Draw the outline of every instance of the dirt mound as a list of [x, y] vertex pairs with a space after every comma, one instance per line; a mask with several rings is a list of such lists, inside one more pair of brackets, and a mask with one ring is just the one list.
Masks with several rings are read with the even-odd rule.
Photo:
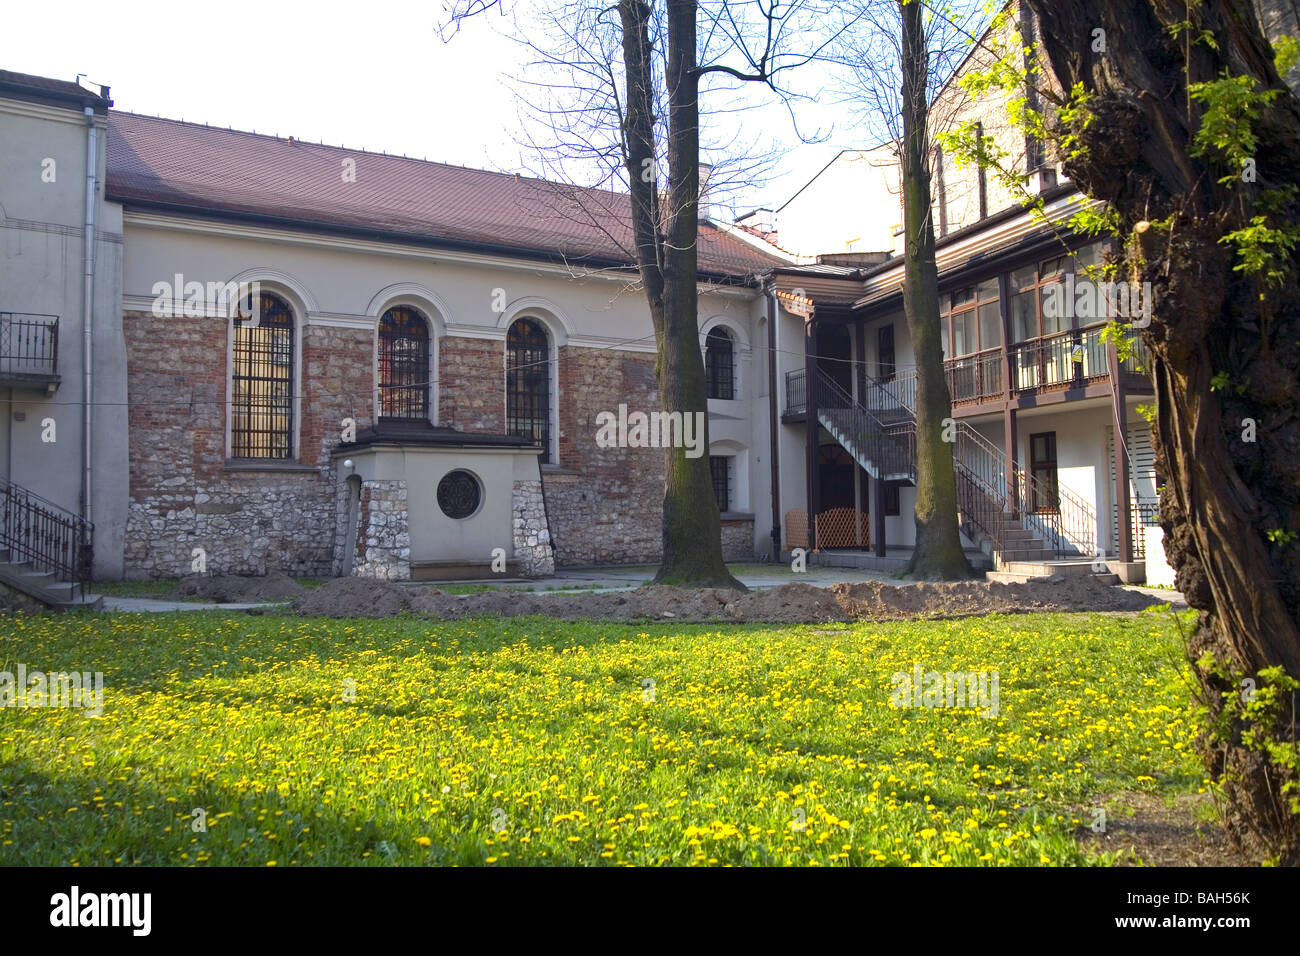
[[876, 582], [833, 585], [831, 590], [849, 619], [892, 620], [922, 617], [961, 616], [995, 612], [1010, 613], [1033, 611], [1136, 611], [1160, 602], [1145, 595], [1096, 582], [1091, 576], [1059, 576], [1047, 580], [1008, 584], [975, 580], [958, 582], [927, 582], [897, 586]]
[[879, 582], [834, 585], [828, 589], [796, 582], [744, 593], [730, 590], [648, 586], [632, 590], [550, 595], [502, 589], [463, 595], [449, 594], [435, 585], [401, 585], [356, 578], [336, 579], [302, 595], [294, 605], [304, 615], [334, 617], [386, 617], [405, 609], [445, 620], [488, 615], [510, 616], [543, 615], [564, 619], [586, 618], [600, 620], [659, 619], [780, 623], [819, 623], [865, 620], [880, 621], [1034, 611], [1136, 611], [1160, 602], [1146, 595], [1097, 583], [1089, 576], [1057, 578], [1022, 584], [1006, 584], [977, 581], [893, 585]]
[[218, 603], [225, 603], [291, 599], [304, 593], [305, 589], [290, 577], [279, 572], [272, 572], [262, 576], [222, 575], [192, 575], [182, 578], [174, 591], [174, 595], [186, 597], [190, 596], [207, 598]]
[[407, 589], [386, 582], [360, 577], [335, 578], [311, 590], [304, 590], [294, 603], [294, 607], [304, 616], [335, 617], [387, 617], [395, 615], [407, 607]]

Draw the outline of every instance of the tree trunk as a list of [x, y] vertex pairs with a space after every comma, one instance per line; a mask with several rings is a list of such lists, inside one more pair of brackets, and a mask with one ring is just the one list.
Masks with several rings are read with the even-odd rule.
[[[1079, 82], [1091, 95], [1092, 125], [1080, 129], [1082, 150], [1065, 169], [1087, 194], [1110, 202], [1140, 253], [1140, 278], [1153, 283], [1153, 323], [1144, 333], [1156, 397], [1155, 451], [1158, 471], [1167, 479], [1161, 501], [1166, 551], [1190, 606], [1202, 612], [1188, 648], [1212, 723], [1226, 724], [1226, 733], [1201, 736], [1202, 755], [1230, 798], [1229, 833], [1248, 851], [1290, 863], [1300, 862], [1300, 818], [1287, 807], [1295, 771], [1248, 744], [1242, 735], [1263, 732], [1294, 746], [1295, 692], [1283, 692], [1267, 725], [1244, 716], [1239, 705], [1244, 678], [1265, 686], [1259, 671], [1275, 665], [1300, 678], [1300, 548], [1292, 537], [1300, 532], [1300, 299], [1294, 255], [1285, 257], [1285, 280], [1263, 292], [1255, 276], [1234, 270], [1237, 255], [1222, 237], [1264, 214], [1278, 224], [1296, 223], [1300, 209], [1293, 194], [1274, 208], [1258, 204], [1262, 192], [1300, 187], [1300, 104], [1287, 90], [1256, 120], [1258, 182], [1247, 184], [1212, 156], [1193, 156], [1190, 148], [1204, 112], [1188, 95], [1188, 83], [1216, 80], [1222, 71], [1254, 78], [1260, 89], [1283, 89], [1250, 0], [1211, 0], [1190, 6], [1170, 0], [1026, 0], [1038, 18], [1046, 59], [1065, 90]], [[1169, 30], [1191, 15], [1194, 31]], [[1093, 52], [1097, 29], [1103, 29], [1104, 52]], [[1207, 653], [1220, 663], [1214, 669], [1196, 663]], [[1197, 42], [1202, 30], [1211, 31], [1216, 43]]]
[[700, 456], [688, 457], [686, 447], [665, 448], [665, 491], [663, 503], [663, 558], [654, 583], [696, 587], [745, 588], [727, 570], [722, 554], [720, 521], [709, 468], [706, 378], [699, 337], [697, 272], [699, 123], [695, 0], [667, 0], [667, 49], [669, 205], [666, 217], [658, 207], [658, 184], [644, 172], [654, 169], [652, 45], [649, 36], [650, 7], [642, 0], [620, 0], [628, 93], [625, 129], [638, 262], [655, 327], [658, 349], [657, 372], [663, 411], [701, 417]]
[[943, 363], [937, 269], [931, 207], [931, 184], [928, 163], [927, 89], [928, 58], [923, 27], [924, 5], [916, 0], [900, 1], [902, 18], [902, 96], [903, 124], [902, 165], [905, 239], [904, 309], [913, 344], [917, 369], [916, 423], [917, 489], [915, 510], [916, 544], [907, 572], [919, 578], [945, 580], [969, 578], [973, 573], [960, 542], [955, 472], [953, 459], [954, 443], [944, 438], [950, 433], [944, 422], [951, 419], [951, 401]]

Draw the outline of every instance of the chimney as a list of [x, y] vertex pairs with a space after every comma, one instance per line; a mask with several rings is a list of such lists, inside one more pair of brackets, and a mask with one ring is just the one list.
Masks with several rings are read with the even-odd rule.
[[713, 168], [713, 164], [701, 162], [698, 167], [698, 175], [699, 183], [698, 190], [699, 218], [706, 219], [711, 218], [709, 181]]

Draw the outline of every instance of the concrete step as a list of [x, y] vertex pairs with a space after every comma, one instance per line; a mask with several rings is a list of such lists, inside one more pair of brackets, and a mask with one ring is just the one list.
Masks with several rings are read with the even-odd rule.
[[1007, 558], [1000, 569], [1005, 572], [1041, 576], [1050, 576], [1057, 574], [1068, 576], [1081, 576], [1095, 573], [1092, 561], [1018, 560]]
[[1028, 546], [1004, 549], [997, 552], [999, 562], [1002, 570], [1007, 570], [1007, 565], [1016, 564], [1039, 563], [1054, 557], [1054, 553], [1052, 550], [1032, 545]]
[[[1068, 576], [1062, 575], [1047, 575], [1010, 572], [1004, 571], [988, 571], [985, 575], [986, 580], [997, 583], [1028, 583], [1033, 581], [1048, 582], [1055, 580], [1063, 580]], [[1111, 586], [1121, 584], [1119, 575], [1111, 573], [1089, 575], [1092, 579], [1101, 584]]]
[[0, 562], [0, 585], [18, 592], [53, 610], [64, 610], [81, 608], [99, 610], [103, 603], [102, 596], [79, 592], [67, 583], [60, 580], [51, 573], [35, 571], [28, 562], [6, 562]]

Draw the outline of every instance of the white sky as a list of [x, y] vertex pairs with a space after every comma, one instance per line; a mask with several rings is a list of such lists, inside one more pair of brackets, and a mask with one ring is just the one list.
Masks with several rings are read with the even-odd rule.
[[[434, 26], [441, 13], [441, 0], [323, 0], [313, 3], [241, 0], [225, 2], [62, 0], [57, 5], [47, 2], [9, 3], [0, 37], [0, 68], [68, 80], [83, 72], [91, 81], [110, 85], [115, 108], [376, 151], [384, 151], [479, 168], [513, 171], [529, 168], [518, 146], [518, 104], [506, 78], [527, 60], [522, 47], [497, 33], [511, 22], [493, 12], [470, 22], [450, 44], [442, 43]], [[843, 147], [860, 146], [850, 131], [837, 129], [826, 143], [804, 146], [795, 140], [783, 110], [767, 109], [736, 117], [751, 137], [755, 126], [787, 146], [774, 181], [735, 200], [739, 213], [760, 205], [779, 206]], [[825, 104], [802, 107], [800, 125], [829, 127], [843, 116]]]

